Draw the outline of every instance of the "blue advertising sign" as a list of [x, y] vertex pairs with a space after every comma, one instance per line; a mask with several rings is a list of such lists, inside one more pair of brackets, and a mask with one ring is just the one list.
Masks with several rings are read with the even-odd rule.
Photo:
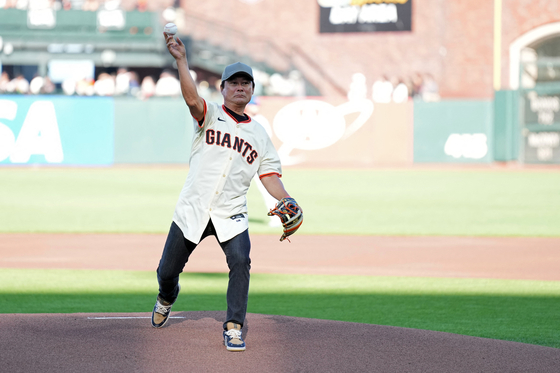
[[32, 164], [75, 165], [112, 165], [114, 160], [114, 103], [112, 98], [98, 97], [33, 96], [32, 96], [5, 95], [0, 97], [0, 165], [5, 164], [21, 165]]

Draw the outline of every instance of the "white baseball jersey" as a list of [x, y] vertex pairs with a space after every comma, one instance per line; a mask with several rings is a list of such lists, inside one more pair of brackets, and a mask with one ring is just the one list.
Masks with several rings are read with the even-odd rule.
[[246, 121], [239, 122], [225, 110], [225, 107], [213, 102], [205, 103], [202, 126], [193, 118], [195, 130], [190, 159], [190, 169], [176, 206], [173, 220], [181, 229], [186, 239], [198, 244], [209, 221], [211, 219], [220, 242], [229, 240], [248, 228], [247, 202], [246, 195], [253, 177], [257, 172], [260, 178], [276, 174], [281, 177], [281, 165], [279, 157], [271, 141], [264, 128], [249, 117]]

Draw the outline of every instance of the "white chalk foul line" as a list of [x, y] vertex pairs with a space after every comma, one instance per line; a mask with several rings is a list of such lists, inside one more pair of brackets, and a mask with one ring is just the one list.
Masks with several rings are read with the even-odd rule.
[[[152, 318], [150, 316], [144, 317], [135, 317], [129, 316], [131, 317], [126, 317], [122, 316], [124, 317], [87, 317], [87, 319], [98, 320], [107, 320], [126, 319], [148, 319]], [[173, 319], [184, 319], [187, 317], [175, 316], [171, 316], [168, 318]]]

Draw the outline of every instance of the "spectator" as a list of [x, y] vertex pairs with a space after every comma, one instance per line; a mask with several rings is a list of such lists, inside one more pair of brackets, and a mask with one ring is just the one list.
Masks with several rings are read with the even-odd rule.
[[137, 3], [137, 10], [141, 12], [143, 12], [147, 10], [148, 2], [147, 0], [138, 0]]
[[221, 89], [220, 85], [221, 83], [221, 79], [217, 79], [214, 81], [214, 85], [211, 89], [211, 97], [210, 101], [215, 102], [221, 104], [223, 104], [223, 97], [221, 93]]
[[43, 81], [42, 92], [40, 93], [47, 94], [52, 94], [54, 93], [56, 88], [54, 83], [53, 83], [49, 77], [45, 77]]
[[351, 101], [358, 100], [362, 100], [367, 98], [367, 93], [366, 78], [364, 74], [360, 73], [356, 73], [352, 75], [352, 79], [349, 90], [347, 96], [348, 100]]
[[270, 91], [270, 75], [263, 71], [261, 71], [257, 69], [253, 69], [254, 76], [255, 78], [255, 82], [254, 95], [257, 96], [265, 95], [266, 93]]
[[115, 79], [115, 95], [128, 95], [130, 90], [130, 75], [127, 69], [125, 68], [119, 68]]
[[74, 95], [76, 92], [76, 88], [77, 82], [72, 78], [66, 78], [62, 83], [62, 89], [64, 93], [65, 94], [71, 96], [69, 95]]
[[149, 98], [153, 96], [155, 92], [155, 84], [154, 79], [150, 76], [146, 76], [142, 81], [140, 89], [140, 98], [144, 100]]
[[8, 86], [10, 82], [10, 78], [7, 72], [4, 71], [0, 76], [0, 93], [4, 93], [7, 92]]
[[181, 88], [179, 80], [171, 73], [169, 71], [165, 71], [161, 73], [161, 74], [159, 79], [156, 84], [155, 89], [155, 96], [179, 96], [181, 93]]
[[407, 87], [407, 89], [409, 96], [409, 98], [412, 98], [413, 96], [413, 86], [412, 79], [410, 78], [406, 78], [404, 79], [404, 83]]
[[372, 98], [374, 102], [379, 103], [387, 103], [391, 102], [392, 98], [393, 86], [392, 84], [386, 75], [383, 75], [380, 80], [375, 81], [372, 87]]
[[439, 87], [437, 83], [432, 75], [428, 73], [425, 76], [425, 80], [421, 91], [422, 99], [427, 102], [432, 102], [439, 101], [440, 99], [439, 91]]
[[98, 10], [100, 5], [98, 0], [85, 0], [82, 6], [82, 10], [87, 11], [96, 11]]
[[[253, 96], [249, 103], [247, 105], [245, 111], [248, 115], [262, 126], [265, 130], [270, 138], [274, 137], [273, 136], [273, 132], [270, 123], [267, 118], [260, 113], [259, 101], [257, 97]], [[279, 219], [274, 219], [277, 220]]]
[[90, 96], [94, 95], [94, 83], [93, 79], [84, 78], [80, 80], [79, 80], [76, 85], [76, 93], [81, 96]]
[[421, 98], [421, 93], [422, 89], [423, 81], [422, 75], [420, 73], [416, 72], [413, 76], [412, 81], [412, 85], [411, 96], [414, 98]]
[[140, 94], [140, 85], [139, 78], [137, 73], [133, 71], [129, 72], [129, 94], [137, 98]]
[[98, 77], [97, 81], [94, 84], [94, 91], [96, 95], [103, 96], [111, 96], [115, 94], [115, 81], [114, 77], [107, 73], [101, 73]]
[[29, 91], [29, 83], [25, 78], [24, 76], [20, 74], [14, 79], [10, 82], [12, 90], [13, 93], [22, 94], [27, 94]]
[[209, 83], [207, 81], [203, 80], [198, 85], [198, 92], [199, 96], [200, 96], [206, 100], [210, 100], [211, 95], [211, 91], [209, 87]]
[[31, 94], [37, 94], [41, 93], [43, 86], [44, 82], [44, 78], [40, 76], [36, 75], [31, 81], [30, 83], [29, 90]]
[[408, 88], [403, 79], [399, 78], [396, 82], [396, 85], [392, 95], [393, 102], [398, 103], [402, 103], [407, 101], [409, 97], [409, 93]]
[[72, 8], [72, 1], [70, 0], [62, 0], [62, 8], [65, 10], [71, 10]]
[[303, 79], [301, 72], [297, 70], [292, 70], [289, 74], [289, 76], [288, 81], [289, 81], [292, 88], [292, 90], [291, 94], [296, 97], [298, 98], [302, 98], [306, 96], [306, 91], [305, 82]]
[[294, 90], [293, 84], [290, 80], [286, 79], [279, 73], [275, 73], [270, 76], [269, 84], [270, 82], [268, 94], [275, 95], [286, 96], [290, 96], [293, 94]]

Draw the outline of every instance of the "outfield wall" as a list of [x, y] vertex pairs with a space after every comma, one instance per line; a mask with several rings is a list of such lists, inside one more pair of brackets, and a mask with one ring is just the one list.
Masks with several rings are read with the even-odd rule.
[[[405, 165], [415, 163], [486, 163], [515, 157], [519, 139], [511, 120], [504, 122], [495, 118], [494, 103], [490, 101], [472, 101], [460, 100], [431, 103], [412, 101], [400, 104], [374, 104], [369, 100], [346, 101], [342, 99], [308, 98], [260, 97], [258, 113], [253, 115], [270, 133], [284, 165], [360, 167], [383, 165]], [[4, 95], [0, 97], [0, 165], [50, 164], [55, 165], [95, 165], [167, 163], [188, 164], [193, 130], [191, 118], [182, 98], [155, 98], [145, 101], [128, 98]]]
[[192, 122], [187, 107], [182, 99], [173, 99], [155, 98], [148, 101], [141, 101], [136, 99], [116, 98], [115, 103], [115, 126], [114, 163], [188, 163], [193, 132]]
[[456, 162], [465, 163], [480, 162], [487, 163], [493, 161], [493, 103], [489, 101], [462, 101], [424, 102], [419, 101], [414, 103], [414, 163], [452, 163]]
[[81, 98], [70, 98], [63, 96], [10, 96], [2, 95], [0, 99], [0, 165], [12, 164], [17, 165], [30, 164], [77, 165], [110, 165], [114, 163], [114, 111], [115, 103], [113, 99], [101, 97]]

